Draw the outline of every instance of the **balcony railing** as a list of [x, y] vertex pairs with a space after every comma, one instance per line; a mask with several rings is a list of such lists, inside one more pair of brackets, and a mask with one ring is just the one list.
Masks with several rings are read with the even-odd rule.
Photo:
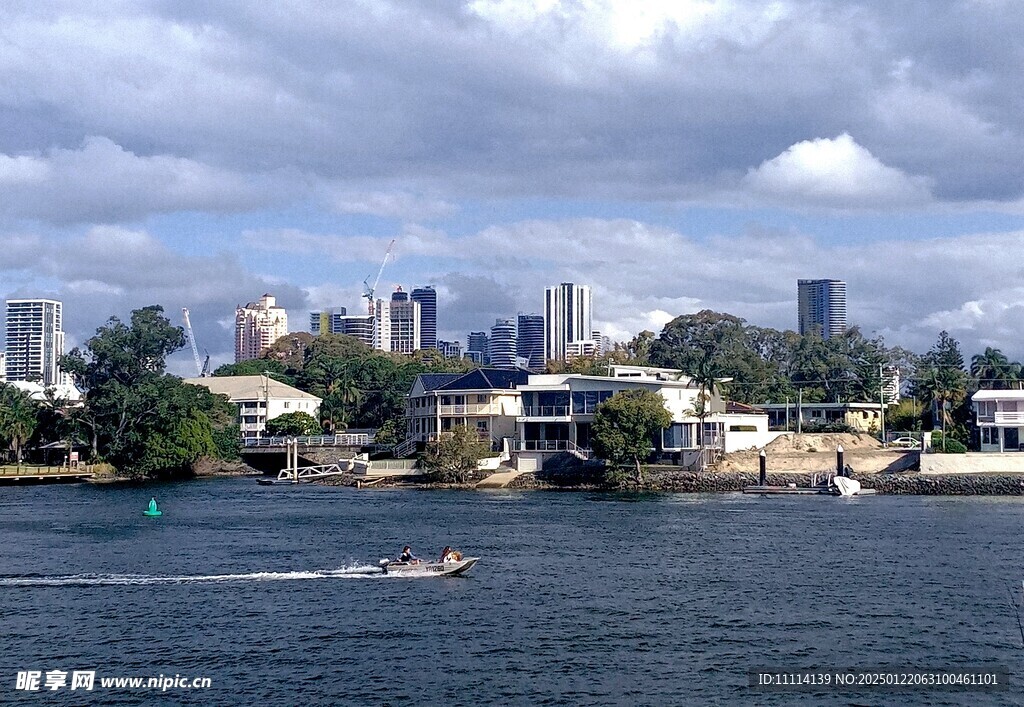
[[[994, 413], [994, 424], [1004, 426], [1024, 426], [1024, 412], [1020, 411], [998, 411]], [[979, 422], [987, 420], [979, 416]]]
[[537, 406], [523, 407], [523, 417], [568, 417], [570, 414], [570, 407], [565, 404], [560, 406]]
[[580, 446], [570, 440], [518, 440], [512, 440], [512, 446], [515, 451], [532, 452], [567, 452], [579, 455], [584, 455], [589, 457], [591, 450]]
[[502, 415], [501, 405], [484, 403], [481, 404], [476, 403], [472, 404], [452, 405], [438, 405], [438, 414], [442, 416], [475, 415]]
[[244, 447], [270, 447], [285, 446], [288, 440], [293, 439], [301, 446], [323, 446], [327, 447], [338, 446], [346, 446], [357, 447], [366, 446], [373, 442], [373, 435], [367, 434], [346, 434], [314, 436], [279, 437], [248, 438], [244, 440]]

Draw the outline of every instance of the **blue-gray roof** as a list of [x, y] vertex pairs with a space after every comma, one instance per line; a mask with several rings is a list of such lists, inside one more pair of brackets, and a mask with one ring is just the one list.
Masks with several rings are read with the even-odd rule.
[[479, 368], [459, 376], [431, 390], [471, 390], [494, 389], [512, 389], [527, 383], [530, 372], [524, 369]]
[[464, 374], [452, 373], [436, 373], [434, 374], [420, 374], [419, 379], [423, 385], [424, 391], [430, 391], [438, 389], [455, 380], [461, 377]]

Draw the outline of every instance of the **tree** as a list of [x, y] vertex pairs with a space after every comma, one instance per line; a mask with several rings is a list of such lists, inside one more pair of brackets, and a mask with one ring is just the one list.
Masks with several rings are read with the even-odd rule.
[[980, 389], [1007, 389], [1017, 387], [1021, 380], [1022, 368], [1020, 363], [1010, 361], [999, 349], [987, 346], [983, 353], [974, 355], [971, 360], [970, 373], [976, 386]]
[[[945, 441], [947, 424], [962, 422], [965, 414], [962, 408], [953, 415], [953, 410], [966, 401], [968, 377], [964, 367], [964, 361], [958, 342], [945, 331], [941, 331], [937, 343], [923, 356], [912, 390], [915, 396], [925, 404], [933, 407], [940, 423]], [[933, 428], [936, 423], [933, 416]]]
[[282, 362], [276, 360], [259, 358], [247, 360], [235, 363], [221, 365], [212, 373], [216, 377], [247, 376], [269, 374], [271, 378], [290, 385], [295, 385], [296, 381], [294, 376], [288, 374], [288, 370]]
[[192, 410], [187, 416], [179, 418], [166, 430], [157, 430], [146, 436], [141, 457], [136, 463], [133, 470], [137, 475], [156, 476], [168, 476], [189, 473], [194, 463], [203, 457], [215, 457], [217, 451], [209, 419], [200, 410]]
[[17, 464], [21, 465], [23, 454], [23, 447], [31, 437], [37, 426], [37, 415], [39, 411], [39, 407], [29, 394], [11, 385], [1, 385], [0, 390], [0, 436], [14, 451]]
[[672, 418], [665, 406], [663, 397], [659, 394], [643, 389], [620, 391], [596, 407], [591, 430], [591, 442], [596, 455], [605, 461], [608, 468], [606, 478], [611, 481], [622, 481], [620, 469], [629, 464], [635, 465], [635, 483], [642, 483], [642, 463], [650, 455], [654, 436], [671, 424]]
[[128, 326], [114, 316], [87, 341], [84, 349], [77, 348], [61, 358], [60, 367], [74, 377], [76, 384], [85, 394], [84, 405], [72, 415], [90, 433], [93, 455], [114, 465], [120, 473], [136, 476], [181, 472], [196, 459], [196, 454], [227, 455], [237, 452], [237, 410], [222, 396], [214, 396], [206, 387], [187, 385], [177, 377], [165, 374], [166, 356], [185, 345], [183, 329], [171, 325], [158, 305], [133, 311]]
[[477, 469], [479, 461], [490, 454], [490, 448], [487, 442], [481, 440], [477, 432], [466, 426], [456, 426], [450, 431], [440, 433], [437, 438], [428, 442], [420, 463], [430, 480], [445, 483], [466, 483]]
[[298, 411], [280, 415], [267, 421], [266, 426], [266, 431], [269, 436], [308, 436], [321, 434], [322, 430], [318, 421], [306, 412]]

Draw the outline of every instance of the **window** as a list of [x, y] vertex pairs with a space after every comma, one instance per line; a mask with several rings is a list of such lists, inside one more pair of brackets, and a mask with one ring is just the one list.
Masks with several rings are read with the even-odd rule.
[[287, 401], [283, 403], [283, 407], [286, 409], [289, 409], [290, 407], [290, 402]]
[[477, 394], [476, 397], [476, 403], [481, 404], [487, 404], [489, 401], [487, 395], [483, 394]]

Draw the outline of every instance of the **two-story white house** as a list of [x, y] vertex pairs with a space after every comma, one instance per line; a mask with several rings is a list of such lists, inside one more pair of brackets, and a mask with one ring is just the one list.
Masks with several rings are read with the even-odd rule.
[[481, 439], [490, 441], [494, 449], [500, 448], [501, 439], [514, 437], [517, 418], [522, 412], [520, 387], [527, 382], [529, 372], [522, 369], [479, 368], [463, 374], [420, 374], [415, 380], [407, 400], [406, 408], [407, 442], [425, 442], [440, 432], [445, 432], [457, 426], [467, 426], [477, 431]]
[[980, 390], [971, 397], [976, 421], [979, 432], [980, 452], [1011, 452], [1024, 451], [1024, 390]]
[[635, 366], [611, 366], [610, 376], [590, 376], [574, 374], [531, 375], [528, 384], [521, 386], [523, 413], [517, 420], [514, 445], [519, 469], [539, 469], [547, 455], [567, 452], [589, 457], [591, 445], [591, 428], [596, 407], [616, 393], [629, 390], [646, 389], [661, 395], [673, 421], [651, 444], [658, 455], [671, 457], [689, 465], [702, 447], [726, 452], [765, 445], [777, 435], [768, 431], [768, 417], [764, 414], [727, 413], [725, 403], [716, 391], [707, 404], [707, 414], [702, 422], [697, 413], [700, 390], [694, 381], [677, 370]]
[[238, 406], [238, 420], [243, 440], [265, 436], [266, 421], [284, 414], [294, 412], [304, 412], [317, 419], [321, 402], [320, 398], [278, 381], [265, 375], [221, 376], [185, 379], [186, 383], [207, 387], [212, 393], [225, 395], [230, 401]]

